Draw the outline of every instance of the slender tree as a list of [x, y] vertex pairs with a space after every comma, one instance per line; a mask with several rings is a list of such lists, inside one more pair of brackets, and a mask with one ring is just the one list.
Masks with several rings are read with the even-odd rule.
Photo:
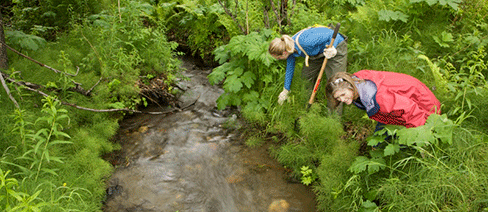
[[3, 18], [1, 12], [0, 15], [0, 69], [8, 69], [8, 61], [7, 52], [7, 48], [5, 44], [5, 37], [3, 27]]

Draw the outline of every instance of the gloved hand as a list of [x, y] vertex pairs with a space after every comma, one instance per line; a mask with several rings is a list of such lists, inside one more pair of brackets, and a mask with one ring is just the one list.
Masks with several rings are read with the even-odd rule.
[[335, 47], [333, 46], [332, 46], [329, 48], [324, 49], [324, 52], [323, 53], [326, 58], [329, 59], [333, 57], [337, 54], [337, 51]]
[[282, 92], [279, 94], [278, 98], [278, 102], [281, 106], [282, 105], [284, 101], [288, 98], [288, 92], [289, 92], [285, 87]]

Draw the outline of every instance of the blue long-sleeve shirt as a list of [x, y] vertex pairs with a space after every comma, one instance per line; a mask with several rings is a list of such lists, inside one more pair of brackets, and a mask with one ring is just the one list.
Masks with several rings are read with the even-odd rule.
[[[315, 28], [306, 29], [299, 37], [298, 41], [300, 45], [309, 56], [315, 56], [323, 53], [323, 51], [330, 42], [334, 31], [335, 30], [324, 27], [317, 27]], [[296, 57], [307, 57], [301, 50], [295, 42], [295, 50], [297, 51], [287, 57], [287, 64], [285, 77], [284, 88], [290, 90], [292, 79], [294, 74], [295, 64]], [[338, 34], [334, 42], [333, 46], [335, 47], [345, 39], [342, 35]], [[298, 33], [292, 37], [294, 41]]]

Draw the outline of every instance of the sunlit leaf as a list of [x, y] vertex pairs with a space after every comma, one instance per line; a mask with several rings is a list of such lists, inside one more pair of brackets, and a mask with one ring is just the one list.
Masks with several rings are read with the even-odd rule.
[[407, 15], [402, 12], [398, 11], [385, 10], [381, 10], [379, 11], [378, 12], [379, 20], [388, 22], [393, 21], [401, 21], [405, 23], [408, 21], [408, 15]]

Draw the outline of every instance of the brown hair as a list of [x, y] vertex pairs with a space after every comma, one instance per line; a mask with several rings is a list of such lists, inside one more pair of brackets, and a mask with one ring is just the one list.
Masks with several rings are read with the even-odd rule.
[[290, 36], [286, 35], [282, 35], [282, 37], [280, 38], [276, 38], [271, 41], [268, 50], [268, 52], [273, 55], [281, 55], [286, 51], [290, 53], [290, 54], [294, 52], [294, 42], [292, 38]]
[[333, 97], [336, 92], [340, 89], [344, 89], [345, 88], [349, 89], [353, 91], [353, 98], [354, 100], [358, 98], [359, 96], [357, 88], [355, 85], [357, 83], [364, 82], [364, 80], [358, 78], [353, 76], [352, 74], [345, 72], [338, 72], [328, 79], [326, 87], [326, 93], [328, 97], [329, 100], [334, 100], [329, 104], [336, 106], [340, 103], [334, 98]]

